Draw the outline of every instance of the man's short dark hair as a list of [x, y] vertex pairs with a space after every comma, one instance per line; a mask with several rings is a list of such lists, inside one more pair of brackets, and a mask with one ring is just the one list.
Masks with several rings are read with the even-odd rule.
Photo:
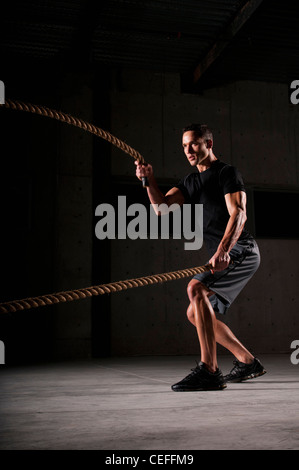
[[183, 133], [187, 132], [188, 131], [193, 131], [198, 136], [196, 137], [202, 138], [205, 140], [213, 140], [213, 136], [212, 132], [208, 127], [206, 124], [194, 124], [194, 123], [187, 126], [183, 129]]

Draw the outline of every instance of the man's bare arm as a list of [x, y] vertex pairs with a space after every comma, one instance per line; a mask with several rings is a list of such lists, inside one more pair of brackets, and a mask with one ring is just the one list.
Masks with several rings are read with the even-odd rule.
[[[154, 208], [157, 215], [161, 215], [161, 212], [156, 209], [157, 204], [159, 206], [164, 204], [168, 207], [174, 204], [182, 205], [184, 202], [184, 197], [182, 193], [179, 188], [173, 187], [164, 195], [159, 188], [154, 176], [152, 167], [150, 164], [144, 165], [139, 165], [136, 161], [136, 176], [140, 179], [144, 176], [148, 177], [148, 182], [147, 191], [150, 201]], [[163, 212], [166, 213], [167, 211]]]
[[214, 256], [210, 259], [210, 263], [214, 267], [213, 271], [220, 271], [224, 269], [229, 265], [230, 259], [229, 253], [238, 240], [241, 234], [247, 219], [246, 212], [246, 193], [242, 191], [238, 191], [238, 192], [226, 194], [225, 199], [227, 207], [230, 217], [228, 221], [224, 235]]

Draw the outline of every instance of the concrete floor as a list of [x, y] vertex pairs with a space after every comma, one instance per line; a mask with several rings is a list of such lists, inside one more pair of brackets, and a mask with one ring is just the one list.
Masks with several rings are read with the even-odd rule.
[[[299, 449], [299, 365], [292, 365], [288, 355], [274, 356], [260, 356], [267, 371], [266, 375], [248, 382], [230, 385], [223, 391], [176, 393], [171, 391], [170, 386], [185, 376], [195, 364], [194, 357], [109, 358], [83, 362], [14, 367], [1, 366], [1, 383], [0, 406], [1, 419], [0, 434], [0, 450], [60, 450], [174, 450], [270, 450]], [[224, 374], [231, 369], [232, 357], [220, 356], [219, 364]]]

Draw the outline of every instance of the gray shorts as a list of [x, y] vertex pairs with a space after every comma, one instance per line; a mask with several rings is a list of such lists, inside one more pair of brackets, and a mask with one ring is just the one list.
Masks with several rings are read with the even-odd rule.
[[227, 310], [238, 295], [259, 267], [260, 261], [260, 255], [258, 245], [254, 239], [238, 241], [231, 251], [230, 255], [232, 262], [225, 270], [213, 273], [209, 272], [195, 275], [193, 279], [200, 281], [214, 293], [209, 299], [213, 308], [216, 313], [225, 314]]

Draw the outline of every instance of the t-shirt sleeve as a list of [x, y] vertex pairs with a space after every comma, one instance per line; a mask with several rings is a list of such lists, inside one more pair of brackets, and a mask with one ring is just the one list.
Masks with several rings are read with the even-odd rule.
[[234, 193], [240, 191], [244, 191], [245, 193], [245, 186], [241, 174], [238, 170], [238, 169], [232, 166], [228, 165], [227, 166], [223, 168], [219, 176], [219, 181], [221, 186], [223, 190], [223, 194]]

